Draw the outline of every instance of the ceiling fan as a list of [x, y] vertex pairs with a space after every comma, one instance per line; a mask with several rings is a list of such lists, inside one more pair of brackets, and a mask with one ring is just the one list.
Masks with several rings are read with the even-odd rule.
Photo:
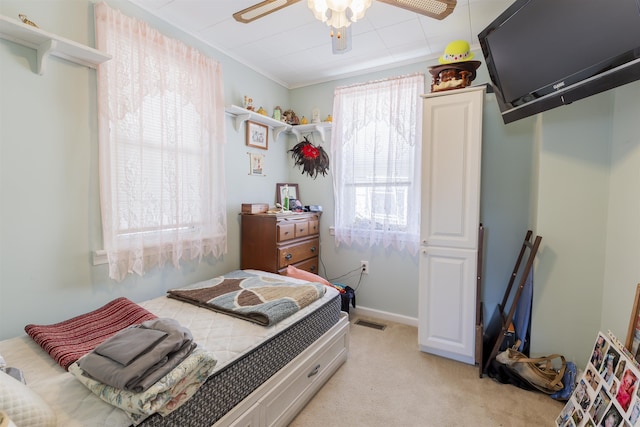
[[[351, 41], [350, 24], [363, 17], [366, 10], [371, 4], [372, 0], [307, 0], [309, 6], [316, 18], [331, 27], [332, 44], [334, 53], [345, 53], [351, 49]], [[436, 19], [441, 20], [451, 14], [456, 6], [457, 0], [377, 0], [385, 3]], [[281, 9], [299, 2], [301, 0], [265, 0], [233, 14], [234, 19], [242, 23], [249, 23]]]

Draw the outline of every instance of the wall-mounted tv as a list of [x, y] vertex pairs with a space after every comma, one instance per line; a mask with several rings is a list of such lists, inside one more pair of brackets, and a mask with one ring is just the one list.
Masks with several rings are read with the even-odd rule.
[[509, 123], [640, 79], [640, 0], [516, 0], [510, 6], [478, 35], [479, 40], [504, 123]]

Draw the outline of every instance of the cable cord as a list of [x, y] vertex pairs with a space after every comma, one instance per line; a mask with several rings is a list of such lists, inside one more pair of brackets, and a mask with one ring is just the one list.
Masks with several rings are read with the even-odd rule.
[[354, 269], [350, 270], [343, 274], [332, 278], [328, 278], [329, 276], [325, 265], [320, 255], [319, 261], [323, 271], [325, 272], [325, 276], [329, 282], [344, 281], [350, 280], [356, 277], [358, 278], [356, 285], [352, 287], [356, 294], [358, 289], [361, 284], [364, 274], [360, 266]]

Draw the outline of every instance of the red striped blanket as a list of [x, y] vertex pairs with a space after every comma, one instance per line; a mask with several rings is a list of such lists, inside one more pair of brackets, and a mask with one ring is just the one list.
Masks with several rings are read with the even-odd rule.
[[26, 333], [39, 345], [61, 366], [66, 370], [71, 364], [119, 331], [129, 326], [157, 318], [154, 314], [124, 297], [120, 297], [95, 310], [52, 325], [40, 325], [30, 324], [25, 327]]

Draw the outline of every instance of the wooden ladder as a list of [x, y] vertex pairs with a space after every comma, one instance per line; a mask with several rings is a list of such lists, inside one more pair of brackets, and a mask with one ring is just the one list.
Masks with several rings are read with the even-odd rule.
[[[517, 305], [530, 272], [542, 238], [541, 236], [537, 236], [532, 240], [533, 232], [529, 229], [526, 234], [514, 268], [501, 303], [497, 306], [489, 325], [487, 327], [487, 331], [486, 340], [488, 344], [493, 340], [493, 345], [486, 346], [486, 350], [491, 349], [489, 353], [484, 352], [483, 360], [481, 366], [481, 374], [486, 373], [491, 362], [497, 355], [512, 322], [516, 309]], [[510, 308], [506, 312], [506, 307], [518, 275], [520, 278], [515, 294], [511, 300]]]

